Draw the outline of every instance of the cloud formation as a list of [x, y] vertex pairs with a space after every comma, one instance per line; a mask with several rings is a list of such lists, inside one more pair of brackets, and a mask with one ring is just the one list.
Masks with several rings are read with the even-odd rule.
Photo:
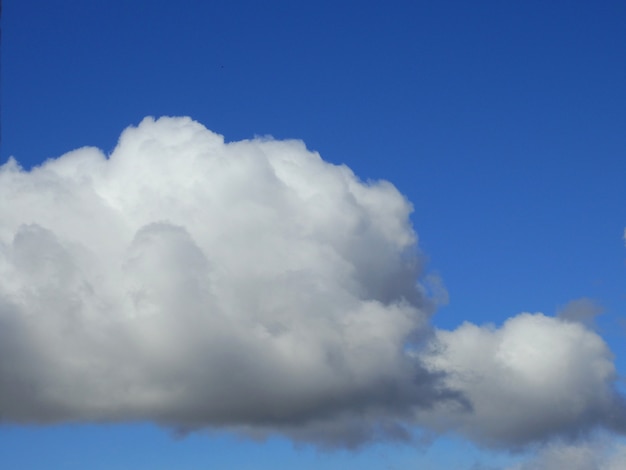
[[540, 450], [536, 455], [527, 461], [506, 470], [549, 470], [558, 469], [581, 470], [621, 470], [626, 468], [626, 445], [617, 441], [603, 440], [594, 440], [581, 444], [553, 443]]
[[404, 352], [412, 337], [425, 331], [432, 306], [417, 283], [421, 268], [414, 232], [409, 222], [410, 204], [389, 182], [362, 183], [348, 167], [329, 164], [299, 142], [262, 139], [230, 143], [188, 118], [146, 119], [138, 127], [126, 129], [109, 159], [95, 148], [82, 148], [25, 172], [13, 160], [1, 167], [0, 182], [0, 244], [0, 416], [4, 421], [44, 423], [71, 420], [151, 420], [185, 430], [210, 426], [281, 430], [316, 441], [317, 429], [339, 441], [356, 442], [381, 433], [398, 435], [409, 410], [458, 396], [438, 386], [438, 378]]
[[472, 404], [473, 413], [467, 413], [449, 404], [443, 404], [423, 413], [422, 419], [435, 427], [456, 429], [474, 441], [493, 447], [520, 448], [531, 443], [545, 440], [552, 436], [578, 437], [597, 427], [622, 428], [625, 421], [623, 398], [614, 389], [616, 374], [611, 353], [600, 336], [579, 322], [537, 314], [524, 313], [509, 319], [499, 328], [492, 325], [482, 326], [466, 323], [453, 331], [437, 331], [429, 353], [423, 356], [431, 370], [446, 373], [446, 385], [462, 392]]
[[604, 311], [603, 307], [589, 298], [580, 298], [568, 302], [564, 307], [560, 309], [557, 316], [565, 320], [569, 321], [582, 323], [590, 328], [595, 328], [595, 318]]
[[261, 138], [231, 143], [188, 118], [148, 118], [124, 132], [110, 157], [95, 148], [78, 149], [26, 172], [12, 159], [0, 168], [0, 405], [0, 421], [22, 423], [147, 420], [182, 430], [209, 428], [235, 430], [256, 436], [278, 432], [297, 440], [332, 446], [352, 446], [380, 438], [409, 439], [414, 427], [460, 432], [477, 442], [496, 447], [515, 447], [560, 435], [572, 435], [597, 426], [618, 428], [626, 422], [623, 405], [613, 388], [615, 372], [607, 344], [572, 313], [561, 319], [523, 313], [498, 328], [465, 324], [453, 331], [433, 331], [429, 323], [436, 302], [425, 293], [442, 291], [436, 282], [427, 289], [416, 237], [410, 221], [411, 205], [390, 182], [361, 182], [348, 167], [325, 162], [301, 142]]

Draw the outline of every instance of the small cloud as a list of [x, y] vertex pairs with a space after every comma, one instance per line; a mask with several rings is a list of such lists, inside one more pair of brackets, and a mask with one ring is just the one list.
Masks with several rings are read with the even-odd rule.
[[557, 312], [557, 317], [567, 321], [576, 322], [581, 323], [590, 328], [595, 327], [595, 318], [605, 311], [603, 307], [593, 300], [588, 298], [580, 298], [569, 302]]
[[622, 432], [626, 419], [624, 402], [615, 389], [616, 373], [608, 347], [599, 335], [582, 324], [539, 314], [523, 313], [507, 320], [501, 327], [475, 325], [467, 322], [453, 331], [438, 330], [430, 350], [423, 358], [432, 372], [439, 371], [443, 373], [447, 387], [461, 392], [471, 404], [471, 412], [446, 404], [438, 404], [433, 409], [419, 412], [422, 422], [441, 430], [456, 430], [476, 442], [495, 448], [521, 448], [533, 443], [546, 441], [555, 436], [578, 437], [599, 426]]

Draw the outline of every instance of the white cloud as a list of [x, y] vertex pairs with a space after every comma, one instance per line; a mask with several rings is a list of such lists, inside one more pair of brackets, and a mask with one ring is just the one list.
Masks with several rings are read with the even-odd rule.
[[352, 443], [380, 432], [396, 433], [411, 407], [427, 405], [443, 396], [432, 377], [404, 352], [407, 339], [425, 328], [432, 307], [416, 283], [421, 268], [410, 221], [411, 204], [388, 182], [361, 183], [347, 167], [328, 164], [298, 141], [254, 140], [230, 143], [188, 118], [145, 119], [137, 128], [127, 128], [109, 159], [93, 147], [80, 149], [24, 172], [12, 160], [0, 170], [0, 231], [0, 417], [15, 422], [52, 422], [62, 420], [152, 420], [181, 428], [216, 426], [277, 430], [319, 441], [315, 428]]
[[520, 447], [555, 435], [576, 436], [599, 426], [615, 427], [616, 421], [623, 422], [623, 404], [614, 389], [615, 370], [611, 353], [601, 337], [580, 323], [538, 314], [525, 313], [509, 319], [499, 328], [466, 323], [453, 331], [438, 331], [429, 353], [424, 356], [426, 362], [433, 371], [439, 370], [447, 374], [446, 383], [451, 388], [460, 390], [469, 400], [473, 409], [472, 413], [444, 404], [422, 414], [426, 422], [441, 429], [455, 429], [476, 441], [494, 447]]
[[465, 324], [453, 332], [437, 331], [433, 350], [422, 354], [434, 306], [447, 298], [438, 277], [424, 275], [410, 219], [411, 205], [389, 182], [362, 183], [348, 167], [329, 164], [298, 141], [253, 140], [229, 143], [189, 118], [148, 119], [126, 130], [109, 158], [94, 148], [79, 149], [25, 172], [13, 159], [0, 168], [0, 397], [0, 420], [23, 423], [148, 420], [183, 430], [203, 428], [235, 429], [253, 435], [281, 432], [294, 439], [325, 445], [353, 445], [379, 438], [409, 439], [414, 426], [458, 431], [483, 444], [514, 447], [558, 435], [580, 432], [597, 424], [617, 428], [626, 421], [612, 387], [614, 370], [610, 353], [600, 337], [580, 323], [523, 313], [498, 329]]

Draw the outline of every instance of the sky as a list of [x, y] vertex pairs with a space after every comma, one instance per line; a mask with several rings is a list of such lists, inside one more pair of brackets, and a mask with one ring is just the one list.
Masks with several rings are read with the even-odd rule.
[[623, 2], [238, 1], [5, 0], [2, 8], [0, 194], [0, 456], [7, 468], [105, 469], [304, 468], [511, 470], [616, 470], [626, 467], [626, 51], [626, 7]]

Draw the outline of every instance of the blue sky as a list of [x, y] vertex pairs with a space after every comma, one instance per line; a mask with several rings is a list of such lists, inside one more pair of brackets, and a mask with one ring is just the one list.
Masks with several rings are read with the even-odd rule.
[[[625, 327], [626, 128], [626, 29], [626, 7], [620, 2], [361, 2], [133, 1], [5, 0], [2, 19], [2, 164], [13, 156], [26, 171], [74, 149], [92, 145], [111, 155], [123, 130], [149, 116], [188, 116], [230, 142], [272, 135], [275, 140], [298, 139], [329, 163], [347, 165], [362, 181], [388, 179], [414, 207], [410, 219], [418, 236], [426, 272], [440, 276], [450, 298], [429, 320], [435, 329], [454, 330], [464, 323], [500, 325], [524, 312], [541, 312], [552, 318], [571, 301], [587, 297], [583, 315], [591, 318], [590, 305], [601, 305], [603, 312], [585, 332], [602, 338], [613, 353], [619, 389], [626, 366]], [[10, 467], [31, 468], [178, 468], [466, 468], [506, 468], [542, 452], [542, 445], [553, 445], [552, 436], [544, 436], [522, 446], [522, 453], [510, 453], [513, 445], [492, 446], [472, 433], [449, 429], [439, 434], [429, 417], [412, 427], [416, 435], [425, 432], [429, 442], [412, 445], [383, 441], [352, 450], [321, 451], [305, 440], [293, 447], [290, 431], [260, 441], [202, 431], [183, 438], [173, 436], [170, 428], [143, 423], [64, 423], [40, 426], [32, 416], [25, 427], [8, 420], [0, 429], [0, 453]], [[600, 439], [622, 439], [610, 428]]]

